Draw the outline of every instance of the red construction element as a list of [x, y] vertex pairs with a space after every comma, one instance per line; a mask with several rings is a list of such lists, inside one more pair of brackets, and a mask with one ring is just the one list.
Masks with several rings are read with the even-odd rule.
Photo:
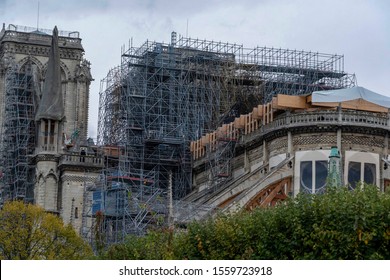
[[245, 206], [245, 209], [252, 210], [257, 207], [265, 207], [274, 206], [278, 203], [288, 198], [288, 193], [291, 192], [291, 176], [269, 186], [262, 190], [251, 199], [248, 202]]
[[154, 182], [153, 180], [147, 179], [146, 178], [142, 179], [138, 177], [122, 176], [108, 176], [107, 179], [109, 181], [117, 181], [129, 183], [137, 181], [143, 181], [144, 185], [149, 184], [153, 184]]

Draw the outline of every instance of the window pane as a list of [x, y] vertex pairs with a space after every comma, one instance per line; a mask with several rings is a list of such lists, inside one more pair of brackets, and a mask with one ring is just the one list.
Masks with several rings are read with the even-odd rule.
[[356, 184], [361, 180], [361, 163], [359, 162], [349, 162], [348, 175], [348, 182], [353, 189], [356, 188]]
[[375, 184], [376, 182], [376, 165], [371, 163], [365, 163], [364, 166], [364, 181], [368, 184]]
[[315, 193], [323, 193], [325, 189], [326, 185], [326, 181], [328, 174], [328, 162], [326, 161], [316, 161], [315, 164]]
[[312, 193], [312, 161], [302, 161], [300, 165], [300, 188], [302, 192], [308, 193]]

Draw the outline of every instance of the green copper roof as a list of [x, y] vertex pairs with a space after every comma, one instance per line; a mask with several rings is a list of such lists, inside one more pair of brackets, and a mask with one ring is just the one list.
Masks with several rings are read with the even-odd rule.
[[330, 157], [335, 157], [340, 158], [340, 156], [339, 151], [337, 147], [333, 146], [331, 149], [330, 156], [328, 157], [332, 158]]

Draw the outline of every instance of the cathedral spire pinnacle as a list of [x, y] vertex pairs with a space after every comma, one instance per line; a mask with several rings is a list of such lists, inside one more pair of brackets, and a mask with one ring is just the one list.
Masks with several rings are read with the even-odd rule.
[[49, 56], [48, 65], [45, 79], [43, 87], [43, 91], [36, 116], [36, 120], [44, 119], [48, 119], [60, 121], [64, 116], [63, 98], [62, 96], [61, 81], [60, 58], [59, 54], [58, 37], [58, 31], [56, 25], [53, 30], [53, 34], [51, 48]]

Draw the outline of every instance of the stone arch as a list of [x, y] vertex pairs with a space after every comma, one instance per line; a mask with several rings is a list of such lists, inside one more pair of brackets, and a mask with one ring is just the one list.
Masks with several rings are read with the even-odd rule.
[[[68, 82], [71, 76], [71, 74], [68, 68], [64, 62], [60, 61], [60, 65], [61, 73], [62, 82]], [[42, 74], [46, 73], [47, 69], [48, 63], [46, 62], [43, 67], [42, 70]]]
[[31, 56], [27, 56], [25, 57], [19, 61], [18, 66], [18, 71], [19, 73], [23, 73], [28, 75], [32, 75], [33, 80], [32, 78], [34, 93], [34, 97], [38, 102], [41, 97], [42, 90], [43, 86], [43, 64], [35, 57]]
[[19, 69], [17, 70], [21, 71], [22, 68], [29, 62], [30, 62], [34, 63], [37, 67], [39, 71], [40, 76], [42, 77], [44, 65], [35, 57], [31, 56], [27, 56], [25, 57], [19, 61], [18, 66], [19, 64]]
[[50, 173], [47, 174], [44, 179], [46, 182], [50, 179], [52, 179], [53, 182], [58, 183], [58, 179], [56, 175], [55, 174], [50, 172]]
[[71, 77], [71, 73], [69, 69], [63, 61], [60, 61], [60, 65], [61, 69], [64, 73], [65, 75], [65, 81], [68, 81]]
[[[60, 68], [61, 74], [60, 72], [61, 78], [61, 82], [63, 101], [63, 105], [65, 109], [66, 104], [67, 94], [68, 83], [70, 79], [71, 75], [71, 74], [68, 68], [64, 62], [60, 61]], [[48, 64], [48, 61], [47, 64], [46, 62], [42, 71], [42, 75], [46, 73]]]
[[38, 173], [36, 177], [36, 181], [39, 182], [41, 180], [43, 180], [45, 182], [49, 176], [52, 176], [58, 183], [58, 177], [56, 173], [55, 173], [53, 169], [51, 169], [45, 174], [42, 172]]
[[48, 210], [54, 210], [54, 211], [58, 210], [58, 188], [59, 190], [58, 180], [57, 176], [54, 173], [50, 172], [46, 175], [45, 182], [45, 187], [44, 191], [45, 195], [45, 208]]
[[36, 178], [36, 182], [40, 183], [42, 179], [43, 183], [45, 180], [45, 175], [44, 177], [43, 173], [38, 173], [40, 174], [37, 174]]
[[34, 197], [35, 203], [40, 204], [38, 205], [44, 206], [45, 185], [46, 184], [45, 177], [41, 171], [40, 173], [36, 175], [36, 180], [34, 192]]
[[52, 168], [51, 168], [45, 177], [46, 177], [46, 179], [50, 176], [55, 177], [53, 178], [57, 181], [55, 182], [58, 182], [58, 177], [57, 175]]

